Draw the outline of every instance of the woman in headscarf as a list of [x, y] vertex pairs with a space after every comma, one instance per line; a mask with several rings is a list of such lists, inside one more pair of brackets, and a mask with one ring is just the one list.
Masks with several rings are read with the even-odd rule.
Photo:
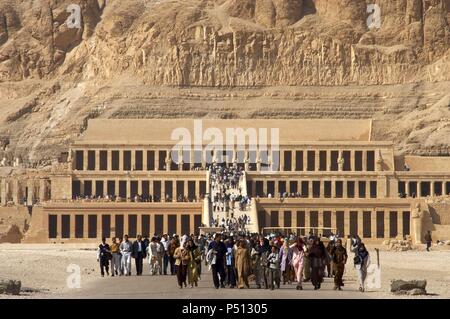
[[194, 242], [191, 238], [187, 240], [186, 245], [186, 249], [188, 253], [189, 257], [189, 258], [187, 266], [187, 271], [188, 283], [190, 284], [191, 288], [199, 286], [198, 285], [198, 281], [199, 277], [198, 266], [201, 262], [201, 253], [198, 247]]
[[183, 236], [182, 240], [181, 241], [181, 246], [177, 247], [174, 253], [175, 263], [177, 276], [177, 280], [179, 288], [182, 289], [183, 285], [183, 283], [186, 288], [187, 286], [186, 282], [187, 272], [187, 267], [189, 263], [190, 257], [188, 250], [186, 248], [186, 236]]
[[366, 248], [364, 244], [361, 241], [354, 251], [355, 253], [354, 261], [355, 267], [358, 273], [359, 291], [364, 292], [365, 281], [367, 274], [367, 270], [368, 266], [370, 263], [369, 253]]
[[298, 237], [296, 241], [293, 245], [289, 246], [292, 251], [292, 258], [291, 262], [294, 272], [295, 277], [297, 281], [297, 290], [302, 290], [303, 275], [303, 271], [305, 252], [305, 246], [303, 241], [301, 237]]
[[238, 277], [238, 288], [243, 290], [244, 286], [249, 289], [248, 275], [249, 277], [251, 269], [250, 257], [250, 253], [247, 247], [245, 240], [240, 240], [238, 246], [235, 256], [235, 267], [237, 271]]
[[280, 269], [282, 273], [283, 281], [284, 286], [288, 281], [288, 284], [291, 284], [291, 280], [293, 271], [291, 261], [292, 263], [292, 257], [293, 253], [292, 250], [289, 245], [289, 239], [286, 237], [280, 250], [280, 256], [281, 264]]
[[318, 238], [314, 238], [313, 244], [309, 253], [311, 264], [311, 280], [315, 290], [320, 289], [323, 279], [324, 269], [326, 262], [327, 253], [325, 248]]

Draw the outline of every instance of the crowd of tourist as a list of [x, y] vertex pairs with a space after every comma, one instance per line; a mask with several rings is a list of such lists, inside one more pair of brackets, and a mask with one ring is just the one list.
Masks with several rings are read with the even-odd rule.
[[[334, 290], [341, 290], [344, 285], [343, 276], [348, 257], [347, 251], [341, 239], [333, 235], [324, 242], [322, 238], [311, 233], [307, 236], [283, 236], [275, 233], [270, 236], [220, 233], [204, 236], [184, 235], [180, 237], [175, 234], [169, 238], [168, 234], [151, 238], [138, 236], [132, 243], [126, 234], [121, 241], [116, 237], [109, 246], [104, 239], [98, 248], [97, 258], [99, 262], [102, 276], [131, 276], [131, 259], [135, 260], [136, 275], [142, 275], [144, 261], [147, 257], [150, 275], [175, 275], [178, 287], [197, 287], [202, 274], [202, 264], [210, 268], [215, 288], [250, 288], [252, 283], [257, 288], [276, 289], [283, 285], [296, 283], [296, 290], [302, 290], [305, 283], [310, 282], [316, 291], [320, 289], [325, 276], [334, 278]], [[354, 254], [353, 263], [358, 272], [359, 291], [363, 291], [369, 263], [369, 253], [358, 236], [354, 235], [350, 249]]]
[[[96, 196], [92, 195], [80, 196], [76, 196], [71, 200], [78, 202], [88, 201], [101, 202], [161, 202], [161, 197], [157, 195], [151, 196], [153, 195], [141, 195], [137, 194], [132, 197], [125, 198], [120, 196], [112, 195]], [[201, 194], [200, 197], [195, 196], [191, 197], [179, 195], [176, 199], [177, 202], [197, 202], [203, 199], [205, 195]], [[163, 199], [167, 202], [172, 202], [173, 198], [169, 195], [165, 195], [167, 196]]]
[[224, 231], [229, 232], [227, 233], [234, 232], [244, 232], [246, 231], [246, 227], [250, 222], [250, 217], [246, 214], [242, 214], [244, 215], [241, 215], [237, 218], [233, 217], [224, 219], [224, 216], [221, 220], [219, 215], [217, 218], [213, 220], [212, 225], [212, 226], [217, 227], [222, 227]]

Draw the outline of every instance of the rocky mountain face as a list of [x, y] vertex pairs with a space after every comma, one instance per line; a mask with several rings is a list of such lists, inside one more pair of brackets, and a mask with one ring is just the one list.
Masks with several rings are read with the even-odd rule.
[[[0, 143], [5, 157], [21, 156], [25, 160], [34, 161], [55, 157], [85, 127], [86, 119], [96, 117], [212, 117], [229, 118], [246, 117], [279, 118], [372, 118], [376, 120], [375, 137], [397, 141], [399, 153], [450, 155], [450, 0], [0, 0]], [[369, 22], [377, 15], [367, 7], [374, 4], [380, 9], [380, 28], [368, 28]]]

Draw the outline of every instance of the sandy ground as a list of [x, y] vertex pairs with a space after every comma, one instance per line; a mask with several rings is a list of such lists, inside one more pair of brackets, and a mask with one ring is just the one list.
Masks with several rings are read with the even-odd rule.
[[[22, 280], [23, 293], [19, 296], [12, 296], [0, 295], [0, 298], [100, 298], [106, 296], [136, 298], [206, 298], [211, 297], [212, 285], [210, 274], [205, 274], [198, 288], [193, 290], [185, 289], [181, 291], [176, 288], [175, 280], [172, 276], [103, 278], [100, 277], [95, 250], [92, 245], [28, 245], [0, 244], [0, 254], [2, 261], [0, 265], [0, 278]], [[380, 251], [381, 275], [382, 289], [370, 289], [365, 295], [357, 291], [356, 273], [351, 264], [352, 258], [351, 254], [347, 265], [344, 279], [346, 283], [345, 292], [341, 293], [333, 291], [331, 279], [326, 281], [322, 290], [318, 292], [313, 290], [309, 283], [305, 284], [303, 295], [299, 295], [294, 286], [285, 286], [275, 295], [279, 298], [347, 298], [420, 298], [407, 296], [400, 297], [392, 295], [389, 291], [391, 279], [426, 279], [428, 295], [424, 298], [450, 298], [450, 271], [448, 267], [450, 260], [450, 250], [440, 250], [436, 250], [429, 253], [422, 251], [394, 252]], [[66, 283], [71, 280], [74, 269], [80, 269], [80, 289], [70, 289]], [[244, 297], [265, 297], [268, 292], [261, 290], [240, 290], [238, 294]], [[236, 297], [237, 290], [227, 289], [215, 296], [219, 298], [231, 298]], [[372, 262], [376, 262], [376, 253], [371, 246], [370, 250]], [[144, 268], [144, 274], [148, 271], [146, 262]], [[271, 298], [275, 297], [272, 292]]]

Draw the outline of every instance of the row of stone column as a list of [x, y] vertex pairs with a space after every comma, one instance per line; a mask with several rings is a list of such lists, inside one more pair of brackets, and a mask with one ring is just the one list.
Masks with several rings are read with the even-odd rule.
[[[297, 227], [305, 227], [307, 235], [311, 229], [317, 234], [327, 234], [326, 228], [331, 228], [328, 232], [330, 231], [336, 234], [338, 227], [337, 212], [343, 214], [343, 222], [344, 230], [338, 233], [341, 237], [351, 235], [351, 218], [350, 216], [352, 212], [357, 212], [357, 234], [362, 238], [381, 238], [376, 235], [382, 230], [383, 232], [383, 238], [390, 238], [396, 236], [391, 236], [391, 223], [396, 225], [397, 235], [409, 235], [410, 231], [410, 212], [409, 207], [405, 207], [405, 210], [398, 211], [398, 210], [386, 208], [387, 209], [367, 210], [352, 210], [348, 209], [338, 210], [314, 209], [297, 209], [293, 210], [285, 209], [281, 211], [275, 210], [268, 210], [264, 212], [264, 220], [259, 221], [260, 228], [263, 225], [269, 229], [276, 226], [290, 229], [298, 233]], [[370, 237], [364, 236], [364, 213], [370, 214], [370, 230]], [[318, 219], [318, 225], [311, 225], [311, 212], [317, 213]], [[325, 226], [324, 212], [331, 213], [331, 224]], [[277, 225], [271, 225], [271, 214], [278, 213]], [[300, 223], [298, 212], [304, 214], [304, 224]], [[290, 222], [285, 219], [285, 212], [290, 212], [291, 219]], [[377, 216], [379, 212], [383, 212], [383, 219], [381, 223]], [[379, 224], [383, 224], [383, 229], [377, 230]]]
[[[177, 214], [159, 213], [136, 213], [132, 214], [122, 213], [111, 214], [93, 213], [86, 212], [86, 213], [75, 213], [68, 214], [60, 213], [54, 214], [50, 213], [46, 222], [47, 229], [49, 229], [49, 235], [50, 239], [89, 239], [89, 216], [95, 216], [96, 222], [96, 235], [95, 237], [97, 240], [103, 237], [103, 220], [102, 216], [110, 216], [110, 235], [108, 238], [119, 236], [116, 223], [116, 216], [123, 216], [123, 235], [132, 233], [133, 232], [130, 226], [129, 219], [130, 216], [136, 216], [136, 234], [147, 235], [151, 236], [154, 234], [159, 232], [156, 226], [156, 217], [162, 218], [162, 233], [158, 234], [173, 232], [181, 235], [182, 225], [182, 216], [187, 216], [184, 218], [189, 218], [189, 233], [197, 233], [195, 222], [196, 216], [199, 221], [202, 219], [200, 213], [181, 213]], [[83, 220], [83, 233], [82, 237], [76, 237], [76, 216], [82, 216]], [[52, 237], [50, 236], [49, 221], [52, 216], [56, 216], [56, 237]], [[63, 237], [63, 216], [67, 216], [70, 225], [64, 225], [65, 227], [69, 226], [69, 237]], [[169, 229], [169, 217], [176, 219], [175, 225], [175, 229]], [[144, 234], [144, 216], [148, 222], [148, 226], [147, 224], [148, 233]]]
[[[370, 182], [375, 182], [375, 192], [378, 197], [385, 197], [387, 196], [383, 181], [365, 180], [325, 180], [327, 179], [317, 180], [312, 179], [304, 180], [283, 179], [281, 182], [285, 182], [286, 186], [286, 193], [294, 193], [296, 190], [291, 188], [291, 182], [297, 182], [297, 191], [302, 193], [302, 182], [308, 182], [308, 198], [325, 198], [325, 182], [331, 182], [331, 198], [337, 198], [336, 193], [336, 182], [342, 182], [342, 198], [348, 198], [348, 182], [354, 182], [354, 198], [359, 198], [359, 182], [365, 183], [365, 198], [371, 198], [371, 191]], [[263, 192], [267, 197], [268, 193], [268, 182], [274, 182], [274, 192], [270, 195], [277, 197], [280, 195], [280, 180], [251, 180], [251, 186], [252, 192], [251, 196], [254, 197], [257, 195], [256, 182], [263, 182]], [[320, 197], [314, 197], [313, 195], [313, 182], [320, 182]]]
[[[6, 205], [8, 201], [12, 201], [15, 204], [22, 204], [33, 205], [35, 200], [42, 201], [49, 199], [49, 187], [48, 180], [44, 179], [34, 179], [20, 180], [15, 178], [11, 179], [2, 178], [0, 182], [0, 201], [2, 206]], [[27, 199], [26, 203], [22, 203], [23, 198]]]
[[[433, 196], [438, 195], [443, 195], [450, 194], [450, 182], [438, 181], [405, 181], [405, 194], [409, 196], [413, 196], [411, 188], [411, 184], [413, 183], [417, 183], [417, 187], [415, 195], [417, 197], [425, 197], [431, 195]], [[423, 194], [421, 190], [422, 188], [422, 183], [424, 183], [429, 184], [429, 188], [430, 190], [428, 194]], [[436, 194], [436, 185], [440, 185], [441, 194]]]
[[[274, 170], [285, 171], [284, 162], [289, 151], [291, 159], [291, 171], [295, 171], [297, 156], [302, 153], [303, 171], [307, 171], [308, 163], [308, 151], [314, 151], [314, 171], [320, 171], [320, 151], [326, 152], [326, 171], [331, 171], [331, 152], [335, 150], [315, 150], [282, 149], [277, 156], [273, 156], [264, 151], [266, 155], [262, 156], [263, 153], [259, 149], [254, 151], [247, 150], [242, 152], [243, 158], [239, 158], [238, 153], [243, 151], [238, 150], [231, 151], [232, 155], [227, 161], [228, 165], [240, 163], [244, 165], [246, 170], [249, 170], [250, 164], [254, 164], [256, 171], [261, 171], [264, 164], [271, 166]], [[170, 170], [174, 160], [178, 162], [176, 164], [178, 170], [183, 170], [183, 164], [188, 162], [183, 156], [183, 150], [178, 152], [178, 159], [173, 159], [171, 149], [154, 150], [154, 156], [155, 170], [160, 170], [159, 164], [160, 158], [160, 151], [166, 152], [164, 160], [165, 166], [165, 170]], [[196, 165], [205, 168], [207, 164], [218, 163], [222, 163], [222, 156], [216, 150], [212, 150], [212, 155], [208, 157], [208, 162], [203, 152], [200, 162], [196, 159], [194, 151], [186, 151], [189, 158], [190, 169]], [[112, 150], [104, 150], [98, 149], [96, 150], [79, 150], [83, 152], [83, 170], [88, 170], [88, 151], [95, 151], [95, 171], [100, 170], [100, 151], [107, 151], [107, 171], [112, 170]], [[123, 152], [127, 151], [131, 151], [131, 168], [135, 167], [136, 161], [136, 150], [113, 150], [119, 152], [119, 170], [123, 170]], [[339, 172], [344, 170], [344, 159], [342, 150], [339, 150], [337, 162]], [[350, 171], [355, 170], [355, 150], [349, 150], [350, 154]], [[142, 150], [143, 154], [142, 164], [144, 171], [148, 170], [147, 164], [148, 150]], [[367, 151], [362, 151], [362, 171], [367, 171]], [[379, 155], [376, 163], [383, 161]], [[381, 170], [380, 165], [374, 165], [379, 168], [376, 170]], [[252, 155], [253, 152], [257, 153]]]
[[[176, 202], [178, 192], [177, 191], [177, 183], [183, 182], [183, 192], [182, 196], [188, 197], [189, 193], [189, 182], [195, 182], [195, 195], [198, 200], [201, 195], [201, 188], [200, 183], [203, 182], [205, 183], [205, 190], [206, 188], [206, 181], [202, 180], [175, 180], [171, 179], [153, 180], [141, 180], [143, 179], [136, 180], [104, 179], [100, 180], [80, 180], [80, 193], [85, 196], [85, 181], [92, 181], [92, 195], [96, 197], [97, 191], [96, 186], [96, 182], [99, 181], [103, 182], [103, 194], [98, 194], [102, 196], [110, 195], [114, 195], [119, 196], [120, 190], [120, 186], [119, 181], [126, 181], [126, 198], [131, 197], [131, 182], [137, 182], [138, 187], [137, 192], [138, 196], [143, 194], [143, 182], [145, 181], [149, 182], [149, 195], [153, 195], [156, 193], [154, 187], [154, 182], [161, 182], [161, 186], [160, 193], [162, 202], [166, 198], [166, 194], [170, 194], [166, 190], [166, 182], [172, 182], [172, 200]], [[108, 189], [107, 185], [108, 181], [114, 181], [115, 190], [115, 194], [108, 194]]]

